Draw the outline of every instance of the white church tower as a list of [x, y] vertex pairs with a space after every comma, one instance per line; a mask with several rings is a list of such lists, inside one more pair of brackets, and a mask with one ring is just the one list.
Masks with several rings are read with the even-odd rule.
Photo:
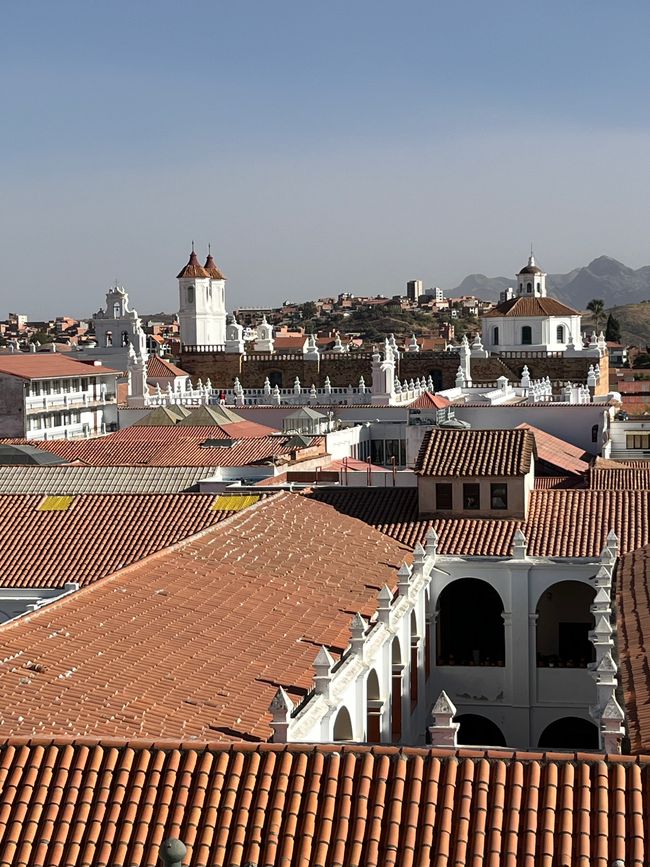
[[206, 260], [205, 265], [201, 266], [192, 243], [192, 251], [188, 262], [178, 275], [179, 287], [179, 317], [180, 335], [183, 348], [196, 347], [206, 349], [211, 348], [223, 350], [226, 338], [225, 278], [216, 265], [210, 251]]
[[522, 268], [516, 276], [518, 281], [518, 296], [543, 297], [547, 297], [546, 284], [546, 279], [547, 275], [536, 263], [532, 250], [528, 260], [528, 264]]

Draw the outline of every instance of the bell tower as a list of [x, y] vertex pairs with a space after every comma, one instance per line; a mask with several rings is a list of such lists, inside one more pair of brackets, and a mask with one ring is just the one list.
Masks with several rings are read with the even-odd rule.
[[531, 253], [528, 260], [528, 264], [522, 268], [516, 276], [517, 282], [517, 291], [519, 296], [536, 297], [547, 297], [545, 280], [547, 275], [536, 263], [534, 255], [531, 246]]
[[200, 263], [192, 244], [192, 250], [188, 262], [177, 276], [179, 283], [179, 318], [180, 334], [183, 347], [194, 346], [199, 347], [223, 349], [226, 337], [225, 278], [216, 265], [210, 252], [203, 267]]

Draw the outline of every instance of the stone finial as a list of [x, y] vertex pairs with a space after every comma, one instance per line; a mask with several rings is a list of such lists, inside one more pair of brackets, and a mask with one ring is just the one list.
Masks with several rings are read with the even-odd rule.
[[410, 342], [407, 347], [407, 352], [419, 352], [420, 348], [417, 341], [416, 335], [413, 332]]
[[169, 838], [161, 844], [159, 851], [159, 856], [165, 867], [182, 867], [182, 863], [184, 858], [187, 853], [187, 849], [183, 842], [176, 838]]
[[365, 380], [362, 374], [359, 379], [358, 389], [360, 393], [365, 394], [366, 391]]
[[529, 388], [531, 383], [530, 376], [529, 368], [524, 364], [521, 375], [521, 388]]
[[280, 686], [277, 690], [270, 704], [269, 709], [271, 711], [274, 720], [284, 720], [291, 714], [295, 706], [294, 704], [284, 689]]
[[426, 556], [426, 552], [424, 548], [419, 541], [417, 542], [414, 548], [414, 567], [419, 567], [423, 566]]
[[603, 751], [608, 754], [621, 754], [621, 743], [625, 733], [625, 729], [623, 724], [625, 717], [624, 711], [620, 706], [617, 701], [613, 693], [603, 709], [600, 720], [600, 727]]
[[365, 642], [365, 633], [368, 626], [367, 622], [359, 612], [357, 612], [352, 619], [351, 628], [351, 642], [352, 652], [360, 656], [363, 656], [363, 649]]
[[263, 391], [265, 395], [270, 395], [271, 393], [271, 388], [270, 381], [268, 376], [266, 376], [264, 382], [263, 387]]
[[525, 536], [521, 529], [517, 529], [513, 536], [513, 541], [511, 549], [511, 557], [514, 559], [527, 559], [527, 541]]
[[329, 376], [326, 376], [324, 383], [324, 389], [326, 393], [330, 394], [332, 390], [331, 382]]
[[389, 587], [384, 584], [378, 595], [378, 601], [377, 612], [379, 622], [389, 625], [391, 609], [393, 598], [393, 594]]
[[425, 536], [425, 550], [427, 555], [435, 555], [437, 550], [438, 540], [438, 536], [433, 526], [431, 526], [427, 532]]
[[326, 695], [329, 691], [329, 686], [331, 679], [331, 671], [335, 663], [333, 658], [325, 646], [322, 645], [314, 661], [313, 665], [315, 672], [314, 680], [316, 693]]
[[458, 732], [460, 727], [459, 723], [454, 722], [454, 717], [457, 711], [453, 703], [445, 691], [443, 690], [440, 694], [431, 711], [433, 722], [429, 729], [431, 745], [435, 747], [442, 747], [455, 748], [458, 746], [457, 739]]
[[410, 588], [411, 569], [405, 561], [400, 567], [397, 574], [398, 580], [398, 592], [400, 596], [407, 596]]
[[288, 740], [288, 732], [291, 715], [295, 706], [285, 690], [280, 686], [276, 692], [269, 706], [272, 717], [271, 726], [273, 730], [272, 741], [276, 743], [286, 743]]
[[619, 546], [619, 541], [618, 537], [613, 529], [611, 529], [608, 534], [606, 539], [607, 547], [608, 548], [616, 553], [618, 552]]
[[465, 384], [465, 378], [462, 366], [459, 366], [457, 372], [455, 380], [455, 386], [462, 389]]

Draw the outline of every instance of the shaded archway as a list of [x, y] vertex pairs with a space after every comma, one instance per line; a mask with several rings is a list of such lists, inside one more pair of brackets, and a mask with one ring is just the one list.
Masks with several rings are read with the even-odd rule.
[[438, 391], [442, 390], [443, 386], [443, 374], [441, 370], [437, 369], [429, 370], [429, 376], [433, 383], [434, 391]]
[[599, 735], [597, 727], [593, 722], [577, 717], [563, 717], [548, 725], [541, 734], [538, 744], [539, 748], [552, 749], [599, 749]]
[[371, 669], [366, 680], [366, 739], [368, 743], [380, 743], [381, 739], [381, 719], [382, 703], [380, 695], [380, 689], [379, 680], [375, 669]]
[[339, 710], [334, 724], [333, 735], [334, 742], [349, 741], [353, 739], [352, 725], [350, 715], [348, 709], [343, 705]]
[[458, 734], [458, 744], [462, 746], [506, 746], [506, 741], [500, 729], [492, 720], [477, 714], [462, 714], [454, 718], [461, 725]]
[[522, 345], [532, 345], [532, 330], [531, 326], [523, 326], [521, 330], [521, 341]]
[[479, 579], [465, 578], [453, 582], [444, 588], [438, 599], [437, 665], [503, 666], [505, 662], [505, 649], [503, 613], [503, 604], [497, 591], [486, 582]]
[[397, 742], [401, 739], [402, 731], [402, 674], [403, 668], [400, 644], [399, 640], [396, 636], [393, 640], [391, 648], [391, 673], [392, 677], [391, 682], [391, 737], [393, 742]]
[[542, 593], [537, 604], [536, 640], [537, 644], [537, 667], [584, 668], [595, 658], [593, 646], [589, 640], [588, 633], [593, 627], [593, 617], [590, 610], [595, 594], [595, 587], [579, 581], [569, 580], [555, 583]]
[[269, 383], [272, 389], [276, 386], [279, 388], [283, 388], [283, 376], [281, 371], [270, 371], [268, 374]]

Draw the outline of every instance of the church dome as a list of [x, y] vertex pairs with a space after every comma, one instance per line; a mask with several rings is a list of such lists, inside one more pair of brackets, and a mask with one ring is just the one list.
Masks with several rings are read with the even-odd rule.
[[543, 273], [542, 269], [536, 265], [534, 255], [531, 254], [528, 261], [528, 264], [521, 269], [518, 273], [518, 275], [523, 275], [538, 274]]

